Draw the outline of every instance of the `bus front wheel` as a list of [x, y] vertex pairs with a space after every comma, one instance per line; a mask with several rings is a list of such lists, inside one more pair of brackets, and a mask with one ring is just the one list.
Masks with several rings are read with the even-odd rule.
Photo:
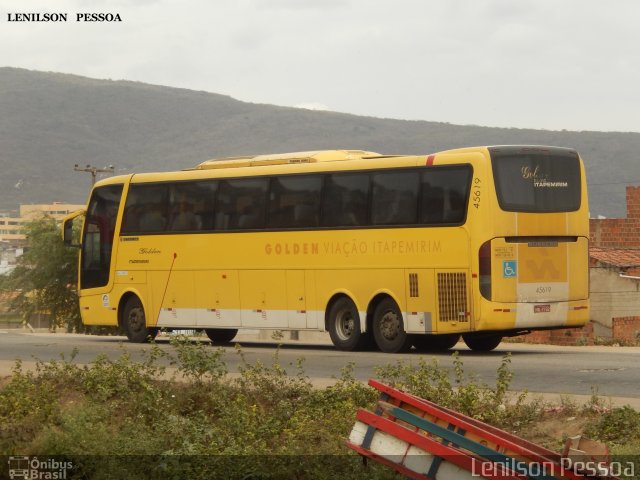
[[467, 334], [462, 336], [465, 343], [471, 350], [478, 351], [492, 351], [499, 345], [502, 340], [502, 336], [498, 335]]
[[359, 313], [354, 303], [348, 298], [343, 297], [335, 301], [331, 307], [328, 314], [328, 328], [332, 342], [337, 349], [345, 351], [351, 351], [356, 350], [365, 346], [367, 342], [367, 335], [361, 332]]
[[212, 343], [217, 344], [225, 344], [231, 342], [238, 332], [238, 329], [227, 329], [207, 328], [209, 329], [204, 329], [205, 333]]
[[379, 303], [375, 309], [373, 320], [373, 332], [376, 343], [382, 352], [389, 353], [395, 353], [408, 351], [411, 348], [412, 340], [411, 336], [406, 333], [402, 315], [396, 303], [391, 298], [386, 298]]
[[144, 343], [154, 338], [157, 333], [157, 329], [147, 327], [144, 309], [139, 298], [134, 296], [128, 299], [123, 310], [123, 327], [129, 340], [134, 343]]

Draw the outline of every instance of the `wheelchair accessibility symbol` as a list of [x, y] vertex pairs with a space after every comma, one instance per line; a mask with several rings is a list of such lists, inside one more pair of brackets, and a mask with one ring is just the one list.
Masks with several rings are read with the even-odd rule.
[[506, 278], [515, 278], [517, 275], [517, 262], [515, 261], [503, 261], [503, 277]]

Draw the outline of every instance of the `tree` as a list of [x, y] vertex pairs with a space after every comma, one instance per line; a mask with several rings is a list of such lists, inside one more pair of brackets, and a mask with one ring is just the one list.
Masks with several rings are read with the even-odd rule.
[[50, 314], [50, 329], [65, 327], [67, 331], [79, 331], [83, 329], [80, 317], [76, 290], [77, 282], [77, 250], [64, 246], [60, 230], [54, 218], [45, 216], [27, 223], [23, 229], [27, 238], [27, 247], [23, 255], [18, 258], [16, 268], [2, 279], [0, 286], [3, 290], [19, 292], [11, 303], [11, 308], [21, 314], [28, 320], [35, 312], [46, 312]]

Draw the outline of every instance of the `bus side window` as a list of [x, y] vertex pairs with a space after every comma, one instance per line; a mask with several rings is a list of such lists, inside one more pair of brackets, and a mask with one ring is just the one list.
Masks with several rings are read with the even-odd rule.
[[296, 175], [294, 176], [284, 176], [272, 178], [270, 186], [268, 217], [268, 228], [294, 228], [317, 227], [319, 222], [320, 198], [322, 183], [322, 175]]
[[363, 226], [368, 224], [369, 173], [341, 173], [328, 175], [323, 195], [322, 214], [322, 226], [334, 227], [347, 226]]
[[142, 215], [139, 210], [139, 206], [135, 204], [131, 205], [127, 204], [124, 211], [121, 232], [124, 233], [139, 232], [140, 229], [139, 224]]
[[213, 207], [217, 183], [213, 181], [201, 181], [197, 182], [184, 182], [176, 183], [171, 185], [170, 199], [170, 223], [169, 227], [171, 231], [191, 231], [212, 230], [213, 226]]
[[131, 186], [127, 197], [124, 214], [122, 232], [126, 234], [129, 233], [158, 233], [164, 231], [167, 223], [167, 207], [168, 185], [148, 184], [136, 184]]
[[172, 210], [170, 228], [171, 231], [196, 231], [201, 229], [202, 223], [201, 218], [193, 211], [193, 205], [181, 199]]
[[201, 223], [201, 229], [204, 231], [210, 231], [214, 229], [215, 205], [215, 201], [218, 184], [218, 181], [204, 181], [196, 183], [197, 189], [197, 196], [201, 200], [196, 209], [196, 213], [197, 213]]
[[422, 175], [422, 184], [420, 204], [420, 223], [431, 225], [447, 223], [463, 223], [467, 207], [472, 169], [469, 165], [448, 167], [438, 167], [424, 171]]
[[239, 207], [239, 212], [236, 218], [237, 221], [235, 226], [239, 229], [254, 229], [260, 227], [259, 212], [255, 211], [251, 206], [249, 197], [238, 203], [245, 206]]
[[140, 221], [140, 228], [141, 232], [152, 233], [164, 231], [166, 224], [166, 217], [163, 211], [162, 205], [158, 203], [150, 204], [146, 212], [145, 212]]
[[414, 170], [408, 171], [398, 171], [378, 172], [373, 174], [373, 185], [371, 214], [373, 225], [408, 225], [415, 224], [417, 220], [417, 214], [419, 183], [419, 174]]
[[452, 188], [448, 190], [448, 207], [445, 211], [444, 218], [445, 222], [450, 223], [458, 223], [462, 221], [464, 217], [464, 199], [460, 193]]
[[423, 184], [422, 191], [422, 204], [421, 213], [422, 219], [421, 223], [430, 224], [437, 224], [442, 223], [444, 215], [444, 190], [440, 187], [433, 187], [427, 183], [428, 184]]
[[216, 219], [215, 226], [216, 230], [238, 230], [263, 228], [265, 223], [266, 199], [268, 178], [248, 178], [244, 179], [225, 180], [220, 182], [216, 208]]

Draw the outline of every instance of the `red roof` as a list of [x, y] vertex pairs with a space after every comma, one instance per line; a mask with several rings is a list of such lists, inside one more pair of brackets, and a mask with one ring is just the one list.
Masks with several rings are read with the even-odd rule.
[[640, 248], [629, 249], [611, 248], [591, 247], [589, 250], [589, 255], [591, 260], [595, 260], [600, 263], [621, 268], [633, 270], [640, 270]]

